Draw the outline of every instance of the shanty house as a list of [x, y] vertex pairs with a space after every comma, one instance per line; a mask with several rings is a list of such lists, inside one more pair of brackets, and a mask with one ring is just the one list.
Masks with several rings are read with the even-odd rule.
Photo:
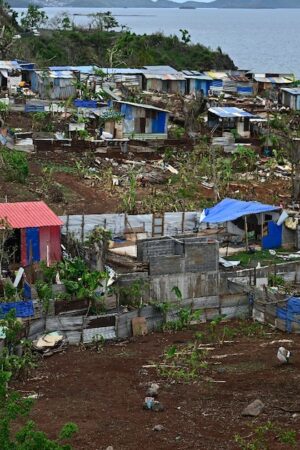
[[78, 79], [79, 77], [80, 81], [85, 81], [89, 76], [94, 75], [98, 68], [97, 66], [50, 66], [49, 69], [50, 71], [59, 72], [72, 72], [78, 74]]
[[0, 61], [0, 85], [1, 91], [8, 91], [9, 94], [18, 86], [22, 79], [21, 68], [20, 64], [16, 61]]
[[204, 72], [205, 75], [211, 77], [212, 81], [210, 83], [210, 88], [208, 94], [211, 95], [218, 95], [222, 93], [223, 91], [223, 87], [224, 81], [227, 77], [227, 73], [226, 72], [208, 71], [209, 72]]
[[202, 94], [207, 97], [211, 86], [213, 82], [213, 78], [197, 71], [191, 71], [185, 70], [181, 73], [183, 73], [186, 79], [186, 94], [191, 94], [193, 95]]
[[37, 70], [33, 72], [31, 82], [31, 87], [32, 91], [38, 93], [41, 99], [64, 100], [68, 99], [76, 96], [76, 84], [77, 78], [76, 74], [72, 71]]
[[240, 72], [232, 72], [228, 74], [228, 77], [223, 80], [223, 91], [227, 93], [236, 95], [245, 96], [252, 96], [254, 92], [253, 81], [247, 78], [246, 75]]
[[293, 110], [300, 111], [300, 88], [283, 88], [281, 89], [282, 97], [281, 102], [283, 106], [289, 107], [289, 108]]
[[117, 86], [122, 85], [129, 87], [135, 87], [142, 90], [143, 76], [143, 69], [129, 68], [101, 68], [100, 70], [106, 75], [106, 79], [112, 80]]
[[240, 136], [245, 137], [250, 137], [250, 118], [254, 117], [252, 114], [242, 109], [234, 107], [213, 107], [208, 110], [208, 126], [210, 129], [221, 130], [222, 132], [226, 131], [230, 131], [235, 129]]
[[280, 88], [287, 87], [295, 80], [293, 74], [272, 74], [266, 73], [268, 74], [254, 74], [253, 79], [255, 83], [256, 87], [256, 93], [260, 94], [266, 91], [273, 90], [278, 91]]
[[154, 106], [114, 100], [112, 102], [113, 110], [121, 115], [122, 119], [119, 121], [112, 120], [105, 123], [105, 130], [113, 135], [115, 139], [131, 138], [147, 140], [145, 139], [166, 139], [168, 135], [168, 123], [169, 111], [154, 107]]
[[40, 202], [0, 203], [0, 219], [4, 220], [13, 230], [13, 234], [7, 244], [10, 248], [15, 248], [15, 262], [20, 264], [26, 266], [34, 262], [45, 261], [50, 264], [61, 259], [61, 227], [63, 223], [47, 205], [42, 201]]
[[184, 74], [169, 66], [144, 66], [143, 74], [144, 80], [143, 85], [143, 89], [149, 91], [154, 91], [172, 94], [180, 94], [184, 95], [186, 90], [186, 80]]
[[263, 204], [255, 201], [244, 201], [228, 198], [226, 198], [212, 208], [205, 209], [201, 216], [200, 222], [208, 224], [218, 224], [222, 223], [230, 234], [245, 235], [246, 245], [248, 248], [248, 238], [251, 233], [256, 237], [260, 237], [262, 249], [270, 249], [282, 247], [283, 225], [279, 223], [281, 208], [276, 206]]

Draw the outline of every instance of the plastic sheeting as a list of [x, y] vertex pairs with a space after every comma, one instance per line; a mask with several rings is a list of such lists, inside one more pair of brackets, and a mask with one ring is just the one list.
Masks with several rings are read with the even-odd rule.
[[226, 198], [219, 203], [215, 206], [211, 208], [205, 209], [205, 216], [201, 220], [201, 222], [208, 223], [224, 223], [224, 222], [236, 220], [237, 218], [252, 214], [265, 213], [282, 209], [279, 207], [268, 205], [253, 201], [248, 202], [244, 201]]
[[[139, 228], [143, 228], [148, 237], [152, 237], [153, 223], [153, 214], [137, 215], [113, 214], [105, 214], [101, 215], [73, 215], [68, 217], [64, 215], [60, 217], [64, 224], [62, 231], [65, 235], [67, 231], [66, 225], [68, 220], [68, 232], [75, 235], [79, 239], [82, 234], [82, 225], [83, 227], [85, 236], [87, 235], [97, 226], [105, 228], [111, 231], [114, 236], [120, 236], [124, 234], [125, 230]], [[198, 223], [200, 215], [199, 212], [174, 212], [170, 213], [165, 213], [163, 221], [164, 225], [163, 234], [169, 236], [180, 234], [184, 232], [192, 232]]]
[[300, 313], [300, 298], [298, 297], [290, 297], [287, 301], [286, 307], [284, 308], [277, 308], [276, 315], [279, 319], [286, 321], [286, 330], [289, 332], [293, 331], [292, 330], [292, 324], [293, 322], [299, 324], [300, 324], [300, 319], [299, 321]]

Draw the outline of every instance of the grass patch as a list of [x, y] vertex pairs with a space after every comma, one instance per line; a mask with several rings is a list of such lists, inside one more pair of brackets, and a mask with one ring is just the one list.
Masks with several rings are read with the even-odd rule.
[[[229, 256], [225, 258], [230, 261], [239, 260], [242, 267], [254, 267], [260, 262], [262, 267], [263, 266], [281, 263], [285, 261], [276, 255], [272, 256], [268, 250], [262, 250], [251, 253], [246, 251], [242, 251]], [[286, 253], [286, 249], [276, 249], [276, 253]]]

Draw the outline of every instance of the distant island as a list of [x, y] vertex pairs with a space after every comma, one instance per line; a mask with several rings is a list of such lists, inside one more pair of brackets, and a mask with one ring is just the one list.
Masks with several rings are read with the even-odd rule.
[[155, 1], [149, 0], [86, 0], [85, 1], [79, 0], [10, 0], [9, 3], [13, 8], [26, 7], [31, 3], [35, 3], [42, 7], [78, 7], [111, 8], [180, 8], [184, 9], [207, 8], [220, 8], [243, 9], [285, 9], [300, 8], [300, 0], [215, 0], [209, 3], [198, 1], [189, 0], [183, 3], [179, 3], [171, 0], [159, 0]]

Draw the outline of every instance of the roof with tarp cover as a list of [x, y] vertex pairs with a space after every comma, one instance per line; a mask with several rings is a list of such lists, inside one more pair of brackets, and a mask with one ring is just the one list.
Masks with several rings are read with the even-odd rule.
[[264, 213], [281, 210], [283, 208], [276, 206], [263, 204], [259, 202], [253, 201], [243, 201], [234, 199], [226, 198], [212, 208], [208, 208], [203, 211], [200, 221], [206, 223], [222, 223], [235, 220], [241, 217], [253, 214]]

